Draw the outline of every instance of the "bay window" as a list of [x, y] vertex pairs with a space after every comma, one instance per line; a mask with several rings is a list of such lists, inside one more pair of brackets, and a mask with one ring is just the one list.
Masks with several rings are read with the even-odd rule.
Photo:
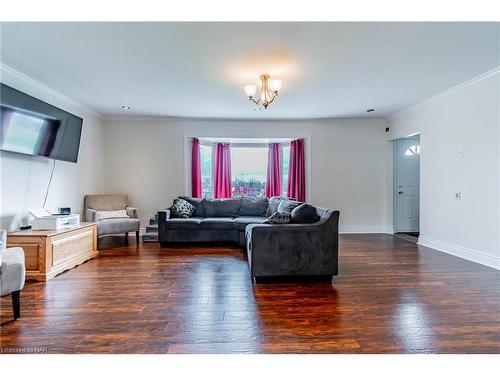
[[[254, 197], [265, 196], [265, 191], [267, 176], [268, 150], [268, 144], [271, 142], [277, 142], [282, 144], [282, 174], [281, 179], [282, 191], [281, 195], [286, 195], [287, 192], [290, 148], [290, 140], [286, 139], [273, 140], [253, 138], [255, 139], [230, 139], [231, 162], [231, 174], [232, 196], [250, 196]], [[214, 198], [214, 192], [213, 187], [214, 181], [214, 175], [215, 145], [220, 142], [228, 142], [227, 139], [200, 138], [201, 173], [203, 198]]]

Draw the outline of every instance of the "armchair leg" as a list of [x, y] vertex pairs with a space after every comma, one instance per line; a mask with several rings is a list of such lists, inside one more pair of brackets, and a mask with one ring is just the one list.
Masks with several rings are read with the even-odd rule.
[[128, 242], [128, 238], [129, 234], [127, 231], [125, 234], [125, 238], [126, 242]]
[[136, 231], [136, 244], [139, 244], [139, 237], [140, 239], [139, 235], [139, 231]]
[[11, 293], [12, 302], [13, 310], [14, 320], [18, 320], [16, 319], [20, 318], [20, 291], [16, 291]]

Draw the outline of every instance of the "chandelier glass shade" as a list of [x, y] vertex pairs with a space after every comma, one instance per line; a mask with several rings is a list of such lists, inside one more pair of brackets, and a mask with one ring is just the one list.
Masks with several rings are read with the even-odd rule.
[[255, 99], [257, 92], [257, 86], [252, 84], [244, 86], [245, 93], [249, 99], [256, 104], [263, 107], [265, 110], [272, 103], [278, 94], [281, 88], [282, 84], [281, 80], [277, 79], [270, 79], [269, 73], [260, 75], [261, 84], [260, 93], [257, 100]]

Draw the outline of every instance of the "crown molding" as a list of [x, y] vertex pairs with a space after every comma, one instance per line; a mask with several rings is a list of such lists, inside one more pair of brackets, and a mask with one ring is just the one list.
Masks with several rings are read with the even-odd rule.
[[176, 121], [187, 121], [194, 122], [198, 121], [203, 122], [209, 121], [228, 122], [272, 123], [304, 123], [309, 122], [314, 123], [338, 121], [358, 121], [362, 120], [369, 121], [378, 121], [382, 123], [386, 120], [382, 117], [332, 117], [310, 118], [249, 118], [229, 117], [225, 118], [221, 117], [203, 117], [175, 116], [163, 115], [153, 116], [115, 115], [104, 115], [102, 120], [111, 122], [124, 121], [122, 122], [131, 121], [163, 121], [167, 120]]
[[100, 119], [100, 120], [104, 120], [104, 116], [100, 113], [91, 108], [84, 105], [34, 79], [24, 74], [5, 64], [0, 62], [0, 81], [10, 86], [9, 82], [5, 82], [5, 76], [12, 77], [16, 80], [24, 82], [28, 85], [48, 94], [56, 99], [73, 108], [86, 114], [91, 115]]
[[387, 117], [386, 121], [392, 120], [414, 111], [427, 105], [443, 98], [454, 93], [485, 79], [500, 73], [500, 65], [482, 74], [455, 86], [429, 98], [415, 104], [394, 114]]

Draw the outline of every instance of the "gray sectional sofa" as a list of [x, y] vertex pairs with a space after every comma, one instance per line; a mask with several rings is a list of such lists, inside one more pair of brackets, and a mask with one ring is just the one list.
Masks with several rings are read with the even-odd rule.
[[232, 242], [246, 248], [251, 275], [257, 280], [265, 277], [318, 276], [332, 276], [338, 274], [338, 226], [339, 212], [317, 207], [316, 212], [319, 217], [318, 221], [308, 224], [293, 223], [287, 224], [264, 224], [265, 220], [277, 211], [280, 201], [289, 199], [284, 197], [262, 198], [200, 199], [188, 197], [180, 197], [195, 206], [195, 211], [191, 218], [175, 218], [170, 210], [163, 210], [158, 212], [159, 241], [162, 247], [179, 242]]

